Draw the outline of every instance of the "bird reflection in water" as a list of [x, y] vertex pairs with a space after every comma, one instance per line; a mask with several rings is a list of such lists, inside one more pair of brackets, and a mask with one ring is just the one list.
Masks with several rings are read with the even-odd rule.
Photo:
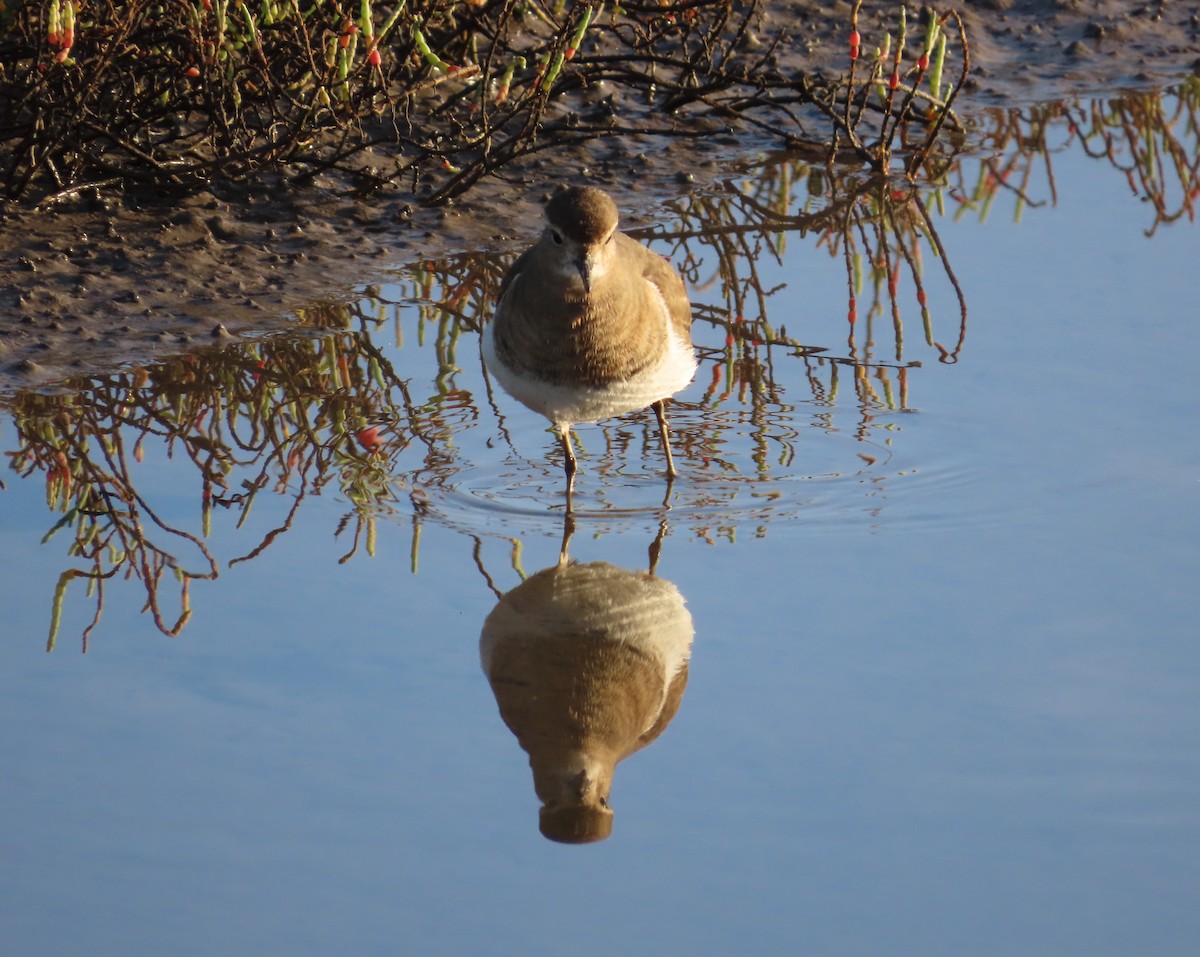
[[503, 719], [529, 757], [536, 792], [542, 804], [538, 823], [545, 838], [564, 843], [588, 843], [604, 840], [612, 833], [613, 815], [609, 800], [615, 764], [654, 741], [678, 712], [687, 680], [694, 623], [676, 586], [654, 575], [666, 523], [652, 546], [649, 572], [631, 572], [604, 562], [575, 563], [566, 556], [574, 521], [568, 516], [559, 563], [532, 576], [502, 597], [484, 622], [480, 642], [481, 660]]

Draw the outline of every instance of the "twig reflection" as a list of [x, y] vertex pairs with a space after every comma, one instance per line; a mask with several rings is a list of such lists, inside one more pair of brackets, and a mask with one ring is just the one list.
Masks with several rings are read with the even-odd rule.
[[[215, 579], [223, 566], [210, 537], [214, 514], [228, 513], [245, 529], [264, 489], [284, 504], [226, 566], [255, 559], [287, 533], [307, 498], [335, 489], [349, 505], [333, 532], [347, 539], [341, 561], [374, 551], [379, 519], [408, 518], [412, 524], [412, 568], [416, 570], [422, 521], [455, 522], [435, 502], [475, 467], [462, 445], [467, 430], [486, 429], [488, 454], [520, 461], [480, 364], [475, 334], [489, 311], [506, 264], [502, 256], [472, 254], [417, 265], [398, 284], [368, 292], [357, 303], [314, 306], [300, 314], [296, 334], [203, 351], [131, 371], [67, 383], [56, 393], [20, 392], [3, 401], [16, 429], [9, 465], [22, 479], [42, 478], [53, 521], [45, 539], [65, 540], [72, 565], [61, 573], [52, 598], [48, 645], [54, 647], [71, 583], [82, 578], [93, 606], [83, 646], [102, 618], [108, 585], [119, 577], [136, 580], [145, 591], [145, 609], [163, 634], [178, 635], [192, 616], [193, 582]], [[735, 497], [752, 498], [756, 534], [764, 534], [782, 492], [776, 479], [805, 460], [797, 445], [805, 423], [833, 434], [835, 408], [851, 408], [858, 468], [873, 469], [900, 412], [907, 411], [924, 357], [958, 362], [968, 342], [966, 298], [936, 225], [950, 200], [958, 215], [987, 216], [999, 196], [1012, 196], [1018, 216], [1045, 191], [1054, 199], [1053, 154], [1077, 142], [1148, 199], [1156, 229], [1193, 214], [1200, 187], [1200, 78], [1168, 93], [1083, 106], [1043, 107], [991, 117], [991, 154], [974, 166], [959, 160], [931, 173], [929, 185], [893, 184], [792, 152], [773, 156], [724, 188], [678, 200], [670, 228], [639, 232], [671, 255], [695, 292], [695, 335], [702, 356], [701, 387], [674, 407], [692, 427], [676, 428], [676, 449], [691, 471], [671, 502], [689, 533], [708, 542], [734, 538], [738, 525], [727, 509]], [[810, 240], [847, 285], [847, 315], [771, 317], [786, 243]], [[655, 455], [657, 435], [634, 418], [606, 424], [590, 451], [600, 483], [595, 508], [618, 508], [608, 497], [630, 459]], [[144, 487], [143, 462], [172, 459], [173, 485], [185, 488], [193, 472], [200, 519], [197, 528], [182, 527]], [[391, 350], [414, 347], [430, 353], [417, 374], [400, 375]], [[520, 539], [511, 537], [514, 569], [520, 565]]]

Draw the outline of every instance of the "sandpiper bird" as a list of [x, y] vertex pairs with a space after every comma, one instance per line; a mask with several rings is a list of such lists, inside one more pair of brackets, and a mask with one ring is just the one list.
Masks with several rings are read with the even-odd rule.
[[669, 477], [675, 476], [664, 402], [691, 382], [698, 368], [690, 337], [691, 309], [683, 281], [667, 260], [618, 230], [618, 212], [614, 202], [602, 189], [575, 186], [558, 190], [545, 206], [547, 225], [539, 241], [519, 257], [504, 278], [495, 315], [483, 332], [482, 347], [485, 364], [509, 395], [551, 420], [559, 431], [570, 493], [577, 465], [569, 434], [574, 423], [593, 421], [651, 406], [657, 418]]

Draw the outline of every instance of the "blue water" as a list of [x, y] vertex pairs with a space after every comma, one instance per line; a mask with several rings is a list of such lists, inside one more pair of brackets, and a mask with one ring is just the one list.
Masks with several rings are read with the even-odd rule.
[[[689, 684], [678, 715], [660, 739], [616, 769], [614, 837], [593, 847], [562, 847], [539, 837], [531, 773], [479, 667], [478, 633], [496, 594], [558, 559], [562, 496], [554, 443], [543, 422], [501, 394], [487, 402], [473, 334], [458, 339], [452, 386], [470, 395], [446, 414], [454, 454], [413, 510], [416, 447], [397, 456], [394, 510], [379, 510], [373, 557], [333, 532], [352, 507], [335, 483], [305, 500], [289, 530], [254, 560], [226, 568], [285, 517], [290, 498], [264, 492], [245, 528], [218, 508], [208, 543], [223, 564], [220, 579], [191, 585], [192, 619], [176, 639], [155, 630], [138, 581], [111, 580], [87, 656], [76, 653], [94, 607], [73, 582], [53, 654], [44, 652], [55, 581], [69, 562], [61, 536], [39, 544], [51, 524], [42, 477], [6, 474], [0, 500], [0, 544], [8, 557], [0, 584], [0, 818], [0, 952], [18, 954], [998, 954], [1189, 954], [1200, 936], [1200, 659], [1197, 543], [1200, 533], [1195, 284], [1200, 235], [1187, 219], [1144, 236], [1154, 217], [1113, 168], [1070, 149], [1054, 156], [1058, 202], [1013, 216], [1003, 196], [987, 216], [937, 217], [939, 232], [970, 306], [967, 339], [955, 365], [924, 343], [911, 285], [902, 284], [909, 407], [860, 402], [844, 367], [836, 400], [817, 400], [797, 358], [775, 352], [780, 391], [752, 417], [743, 402], [704, 398], [711, 362], [673, 410], [682, 473], [666, 510], [651, 416], [581, 428], [580, 512], [571, 556], [641, 570], [664, 520], [658, 574], [678, 586], [696, 623]], [[789, 235], [780, 265], [761, 257], [771, 324], [832, 357], [847, 355], [845, 264], [810, 236]], [[138, 487], [171, 520], [199, 534], [199, 481], [191, 464], [149, 447]], [[390, 346], [392, 324], [372, 333], [422, 402], [437, 395], [433, 344], [416, 345], [416, 306], [397, 308], [404, 346]], [[938, 341], [957, 338], [957, 304], [925, 250]], [[876, 358], [894, 360], [890, 315], [875, 321]], [[719, 350], [724, 333], [697, 326], [697, 340]], [[403, 273], [384, 292], [412, 298]], [[693, 297], [720, 306], [716, 285]], [[6, 417], [0, 445], [17, 444]]]

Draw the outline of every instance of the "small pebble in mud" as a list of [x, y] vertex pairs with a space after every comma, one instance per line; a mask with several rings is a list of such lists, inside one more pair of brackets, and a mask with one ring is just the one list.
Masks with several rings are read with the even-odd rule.
[[206, 220], [206, 224], [210, 232], [215, 238], [227, 241], [234, 241], [240, 238], [236, 229], [226, 220], [220, 216], [211, 216]]

